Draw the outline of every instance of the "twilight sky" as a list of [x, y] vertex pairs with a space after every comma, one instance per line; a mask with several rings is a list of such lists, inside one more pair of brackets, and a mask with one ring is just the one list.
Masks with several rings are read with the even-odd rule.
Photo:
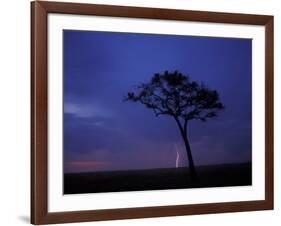
[[138, 169], [163, 168], [175, 167], [177, 152], [179, 153], [179, 166], [188, 166], [186, 154], [177, 126], [172, 118], [165, 116], [156, 118], [152, 111], [140, 104], [123, 101], [124, 96], [137, 85], [143, 82], [148, 82], [154, 73], [177, 70], [184, 74], [188, 74], [192, 80], [205, 83], [209, 88], [218, 90], [222, 103], [226, 106], [225, 110], [219, 112], [218, 117], [210, 119], [206, 122], [196, 121], [191, 121], [188, 130], [195, 165], [205, 165], [242, 162], [251, 161], [251, 102], [252, 44], [251, 39], [218, 38], [182, 36], [80, 31], [65, 30], [63, 36], [64, 52], [64, 172], [75, 172]]

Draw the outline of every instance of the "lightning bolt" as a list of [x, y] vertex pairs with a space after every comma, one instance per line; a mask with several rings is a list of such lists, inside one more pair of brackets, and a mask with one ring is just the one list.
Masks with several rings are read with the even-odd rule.
[[178, 148], [177, 144], [175, 144], [176, 154], [176, 168], [178, 168], [179, 164], [179, 155]]

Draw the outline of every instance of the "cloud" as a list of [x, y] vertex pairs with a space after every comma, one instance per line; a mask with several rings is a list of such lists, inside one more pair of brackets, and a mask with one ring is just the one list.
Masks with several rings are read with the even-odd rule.
[[64, 103], [64, 113], [68, 114], [72, 114], [74, 116], [78, 118], [84, 118], [103, 117], [110, 117], [111, 115], [110, 111], [107, 109], [96, 104], [90, 104], [92, 105], [86, 104], [67, 103]]

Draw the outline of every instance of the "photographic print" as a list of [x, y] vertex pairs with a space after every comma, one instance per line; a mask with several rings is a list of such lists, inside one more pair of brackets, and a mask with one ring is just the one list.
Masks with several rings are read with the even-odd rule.
[[227, 186], [246, 186], [252, 184], [252, 86], [252, 39], [153, 34], [68, 30], [63, 30], [63, 37], [63, 106], [64, 194], [172, 189], [220, 187]]
[[274, 16], [262, 15], [153, 8], [58, 2], [36, 1], [31, 3], [31, 195], [31, 224], [48, 224], [125, 219], [266, 210], [274, 209], [273, 111]]

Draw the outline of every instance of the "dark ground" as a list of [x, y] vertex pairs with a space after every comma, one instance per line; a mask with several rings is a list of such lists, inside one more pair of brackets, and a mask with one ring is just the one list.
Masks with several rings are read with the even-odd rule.
[[119, 171], [102, 172], [72, 173], [68, 173], [64, 175], [64, 194], [92, 193], [101, 192], [133, 191], [144, 190], [153, 190], [168, 189], [187, 188], [210, 187], [237, 186], [248, 185], [252, 185], [251, 168], [251, 163], [244, 163], [242, 164], [231, 164], [207, 166], [201, 166], [197, 167], [198, 180], [195, 184], [190, 182], [188, 168], [177, 168], [159, 169], [141, 170]]

